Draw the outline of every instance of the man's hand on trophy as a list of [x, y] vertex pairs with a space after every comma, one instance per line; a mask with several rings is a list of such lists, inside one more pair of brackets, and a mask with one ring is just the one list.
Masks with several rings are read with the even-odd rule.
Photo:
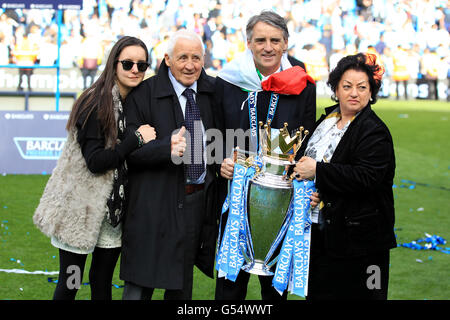
[[222, 163], [221, 166], [220, 172], [222, 177], [226, 178], [224, 179], [232, 180], [233, 176], [234, 168], [234, 161], [230, 158], [225, 158]]
[[317, 192], [313, 192], [311, 196], [310, 197], [311, 200], [310, 205], [313, 209], [314, 208], [321, 202], [319, 195], [319, 193]]

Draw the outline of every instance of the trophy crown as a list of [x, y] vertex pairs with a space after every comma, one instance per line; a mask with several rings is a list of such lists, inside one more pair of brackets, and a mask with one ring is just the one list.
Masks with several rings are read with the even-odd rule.
[[287, 121], [284, 123], [283, 127], [278, 130], [272, 129], [270, 119], [265, 125], [261, 120], [259, 123], [259, 136], [261, 149], [263, 155], [282, 160], [287, 160], [292, 163], [304, 140], [309, 133], [303, 126], [300, 126], [293, 136], [289, 134]]

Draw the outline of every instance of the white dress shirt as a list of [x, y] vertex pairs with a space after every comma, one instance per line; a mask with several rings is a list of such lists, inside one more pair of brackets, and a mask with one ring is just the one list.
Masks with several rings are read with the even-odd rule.
[[[182, 84], [176, 80], [169, 68], [168, 75], [179, 101], [182, 111], [184, 117], [185, 115], [185, 111], [186, 107], [187, 99], [183, 94], [183, 93], [187, 88]], [[203, 155], [205, 166], [205, 170], [203, 174], [195, 181], [191, 181], [187, 177], [187, 184], [200, 184], [204, 183], [206, 175], [206, 136], [204, 126], [202, 121], [203, 141]], [[196, 100], [197, 88], [197, 81], [195, 81], [189, 88], [193, 90], [195, 94], [194, 95], [194, 100]]]

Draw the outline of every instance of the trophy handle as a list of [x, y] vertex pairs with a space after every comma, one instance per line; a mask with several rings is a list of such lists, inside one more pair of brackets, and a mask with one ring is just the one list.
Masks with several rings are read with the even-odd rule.
[[271, 266], [273, 266], [278, 262], [279, 258], [280, 255], [278, 253], [277, 257], [276, 257], [270, 262], [266, 263], [266, 264], [269, 269], [273, 267]]
[[248, 255], [246, 251], [243, 247], [241, 243], [240, 245], [240, 249], [246, 262], [248, 263], [246, 264], [252, 264], [253, 262], [252, 260]]

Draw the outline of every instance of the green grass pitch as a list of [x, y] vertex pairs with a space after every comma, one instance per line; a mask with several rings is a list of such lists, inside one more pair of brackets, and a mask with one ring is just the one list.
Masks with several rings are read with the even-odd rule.
[[[450, 242], [450, 178], [449, 174], [450, 170], [450, 103], [444, 102], [421, 100], [398, 101], [380, 99], [373, 108], [389, 127], [394, 141], [397, 165], [394, 190], [396, 214], [395, 230], [398, 243], [407, 243], [424, 237], [426, 233], [440, 236]], [[49, 239], [39, 232], [32, 223], [32, 216], [49, 176], [39, 175], [0, 175], [0, 270], [20, 269], [31, 271], [58, 271], [58, 252], [50, 243]], [[431, 250], [416, 250], [400, 247], [391, 251], [389, 299], [398, 300], [447, 300], [450, 296], [450, 279], [449, 275], [450, 255], [439, 251]], [[57, 279], [57, 275], [25, 275], [0, 271], [0, 300], [18, 300], [51, 299], [56, 285], [49, 278]], [[209, 279], [195, 269], [193, 300], [209, 300], [214, 299], [215, 280]], [[254, 300], [260, 299], [258, 277], [251, 276], [247, 299]], [[117, 266], [113, 281], [113, 299], [121, 300], [123, 283], [118, 276], [119, 266]], [[84, 284], [78, 292], [77, 299], [82, 300], [90, 299], [89, 284]], [[325, 107], [333, 103], [328, 99], [318, 99], [318, 117]], [[88, 282], [89, 256], [85, 270], [83, 282]], [[162, 299], [163, 290], [155, 290], [154, 299]], [[440, 246], [450, 248], [450, 243]], [[299, 299], [295, 295], [288, 299]]]

